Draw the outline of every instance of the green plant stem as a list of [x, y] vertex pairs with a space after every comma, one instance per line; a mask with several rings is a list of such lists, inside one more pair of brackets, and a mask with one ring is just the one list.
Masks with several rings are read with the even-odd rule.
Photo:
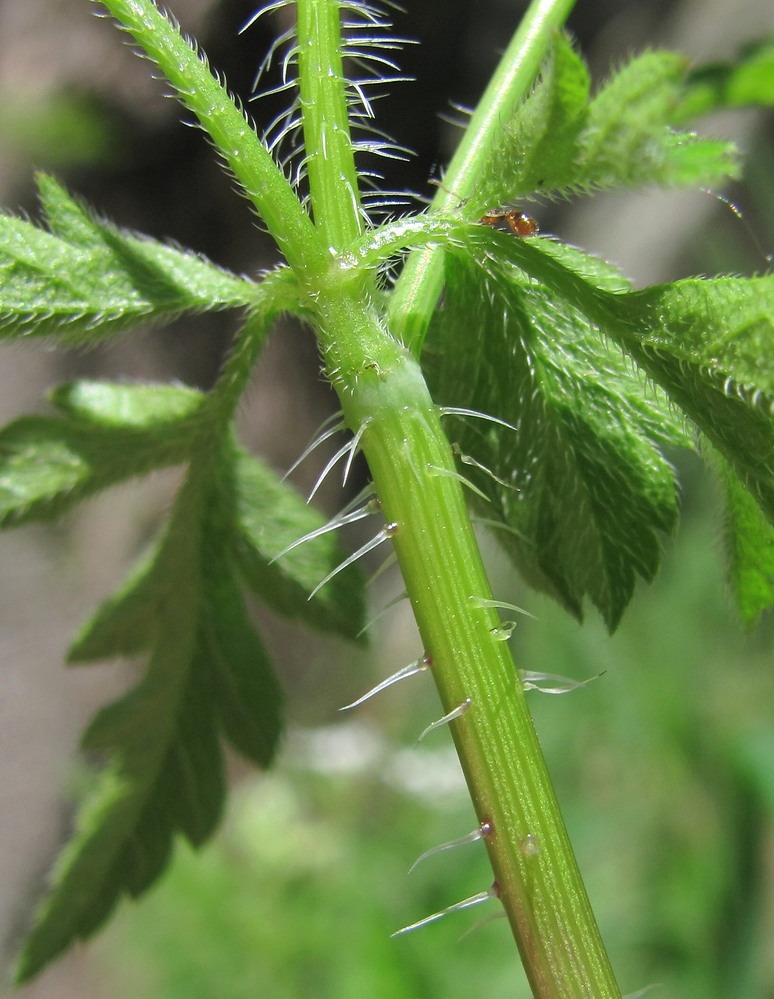
[[[499, 135], [501, 124], [510, 118], [526, 95], [535, 78], [553, 33], [562, 27], [576, 0], [533, 0], [521, 21], [475, 111], [429, 208], [430, 212], [450, 210], [469, 199], [476, 190], [482, 168], [490, 155]], [[443, 288], [443, 252], [435, 247], [426, 247], [411, 254], [407, 260], [390, 300], [390, 327], [418, 358], [427, 328]], [[489, 206], [472, 206], [480, 215]]]
[[346, 418], [352, 429], [362, 429], [361, 442], [385, 516], [445, 714], [469, 701], [467, 711], [450, 726], [479, 821], [492, 823], [493, 833], [486, 840], [500, 898], [508, 916], [536, 999], [615, 999], [620, 995], [585, 892], [507, 643], [500, 638], [498, 614], [490, 607], [476, 606], [476, 598], [490, 600], [491, 592], [470, 521], [450, 446], [416, 361], [386, 332], [365, 301], [339, 293], [318, 299], [325, 358], [335, 368], [335, 379]]
[[316, 227], [331, 250], [342, 251], [362, 232], [359, 188], [350, 131], [345, 79], [343, 74], [339, 0], [297, 0], [298, 60], [299, 83], [304, 132], [305, 160]]
[[274, 321], [279, 313], [286, 311], [300, 312], [299, 287], [294, 274], [285, 266], [264, 277], [260, 284], [254, 286], [253, 302], [243, 325], [238, 333], [225, 361], [217, 381], [209, 395], [209, 406], [203, 428], [207, 435], [218, 437], [228, 430], [259, 355]]
[[184, 39], [177, 28], [148, 0], [104, 0], [103, 5], [135, 39], [150, 59], [158, 65], [185, 105], [197, 118], [226, 162], [230, 170], [256, 208], [289, 264], [299, 273], [320, 271], [327, 263], [325, 250], [311, 222], [292, 188], [243, 114], [233, 102], [226, 89], [213, 75], [204, 57]]
[[[479, 821], [491, 824], [492, 834], [486, 838], [498, 895], [508, 915], [534, 995], [540, 999], [617, 999], [620, 995], [589, 904], [508, 647], [501, 637], [496, 611], [475, 604], [492, 596], [470, 521], [452, 452], [418, 365], [382, 323], [368, 295], [368, 270], [355, 267], [359, 253], [353, 221], [357, 201], [347, 175], [352, 147], [341, 141], [338, 167], [322, 154], [327, 144], [317, 117], [322, 104], [332, 116], [346, 113], [340, 76], [339, 3], [304, 0], [299, 5], [299, 52], [310, 52], [299, 64], [305, 134], [310, 143], [310, 183], [316, 223], [342, 255], [332, 258], [328, 273], [306, 283], [329, 379], [337, 390], [348, 425], [358, 433], [379, 496], [445, 713], [466, 705], [465, 713], [450, 725]], [[473, 170], [492, 136], [492, 122], [509, 107], [503, 94], [523, 94], [534, 75], [550, 29], [571, 4], [544, 1], [531, 7], [532, 17], [517, 36], [521, 59], [511, 58], [499, 75], [483, 123], [469, 141], [463, 168]], [[314, 77], [324, 75], [330, 82], [330, 89], [315, 90]], [[440, 287], [423, 298], [425, 307], [436, 299]]]

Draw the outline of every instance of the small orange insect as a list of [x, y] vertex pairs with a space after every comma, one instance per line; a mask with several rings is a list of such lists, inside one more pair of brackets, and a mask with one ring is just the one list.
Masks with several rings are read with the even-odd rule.
[[518, 212], [514, 209], [499, 209], [487, 211], [480, 219], [480, 223], [497, 228], [505, 224], [516, 237], [524, 237], [536, 235], [539, 230], [537, 222], [527, 214]]

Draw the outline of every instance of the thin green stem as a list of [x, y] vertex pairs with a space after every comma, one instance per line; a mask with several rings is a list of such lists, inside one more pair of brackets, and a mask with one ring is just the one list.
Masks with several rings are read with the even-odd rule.
[[362, 231], [359, 190], [350, 130], [345, 78], [343, 74], [339, 0], [297, 0], [298, 60], [300, 96], [303, 119], [305, 157], [315, 224], [330, 249], [336, 252], [344, 250]]
[[[500, 125], [511, 117], [528, 92], [548, 48], [552, 34], [563, 26], [576, 0], [533, 0], [516, 31], [475, 111], [430, 207], [429, 212], [449, 210], [463, 202], [475, 191], [480, 175], [497, 141]], [[443, 252], [434, 247], [427, 247], [413, 253], [406, 262], [390, 301], [390, 327], [399, 335], [415, 356], [419, 355], [429, 321], [436, 307], [443, 285]]]
[[217, 381], [210, 393], [206, 432], [211, 435], [221, 436], [229, 426], [268, 334], [277, 315], [282, 312], [300, 313], [301, 307], [299, 285], [294, 273], [283, 266], [265, 277], [254, 289], [253, 302], [244, 323], [228, 353]]
[[240, 109], [234, 103], [225, 87], [213, 75], [204, 57], [183, 37], [178, 29], [148, 0], [103, 0], [104, 6], [136, 40], [150, 59], [158, 65], [185, 105], [197, 118], [226, 162], [228, 167], [256, 208], [289, 264], [299, 273], [320, 272], [326, 265], [327, 259], [318, 235], [292, 188]]

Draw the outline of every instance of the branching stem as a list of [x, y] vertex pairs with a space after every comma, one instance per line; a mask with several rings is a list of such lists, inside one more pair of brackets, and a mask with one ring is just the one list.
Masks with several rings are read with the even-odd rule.
[[[533, 0], [504, 54], [466, 130], [429, 209], [430, 213], [451, 210], [463, 203], [475, 191], [481, 171], [497, 139], [501, 124], [510, 118], [532, 85], [553, 33], [562, 28], [576, 0]], [[391, 299], [390, 308], [390, 326], [418, 358], [428, 325], [443, 287], [443, 252], [436, 247], [430, 246], [414, 252], [406, 262]]]

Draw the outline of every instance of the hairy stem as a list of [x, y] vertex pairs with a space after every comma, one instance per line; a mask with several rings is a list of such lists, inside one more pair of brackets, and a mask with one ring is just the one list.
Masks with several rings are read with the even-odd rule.
[[588, 901], [507, 643], [501, 640], [498, 615], [482, 603], [493, 598], [467, 511], [450, 446], [416, 361], [383, 329], [364, 301], [323, 295], [318, 302], [326, 359], [335, 368], [335, 380], [346, 417], [353, 430], [363, 428], [361, 442], [390, 529], [405, 583], [445, 712], [468, 705], [450, 727], [479, 820], [490, 823], [493, 831], [486, 839], [499, 896], [509, 918], [534, 995], [540, 999], [614, 999], [620, 995]]
[[300, 96], [303, 119], [306, 166], [316, 227], [323, 235], [327, 246], [334, 250], [342, 250], [361, 234], [360, 200], [348, 114], [345, 79], [343, 73], [339, 0], [298, 0], [298, 61]]
[[[511, 117], [532, 85], [553, 33], [562, 27], [576, 0], [533, 0], [503, 56], [469, 124], [428, 211], [448, 211], [468, 199], [475, 190], [482, 170], [498, 138], [501, 124]], [[443, 288], [443, 251], [435, 247], [426, 247], [413, 253], [406, 262], [390, 301], [390, 326], [403, 340], [415, 356], [419, 355], [427, 328]]]
[[226, 162], [228, 167], [256, 208], [286, 259], [297, 271], [320, 270], [325, 264], [324, 250], [311, 222], [290, 185], [253, 129], [224, 86], [211, 72], [205, 58], [182, 35], [175, 25], [162, 14], [150, 0], [103, 0], [103, 5], [135, 39], [150, 59], [159, 66], [185, 106], [195, 115]]

